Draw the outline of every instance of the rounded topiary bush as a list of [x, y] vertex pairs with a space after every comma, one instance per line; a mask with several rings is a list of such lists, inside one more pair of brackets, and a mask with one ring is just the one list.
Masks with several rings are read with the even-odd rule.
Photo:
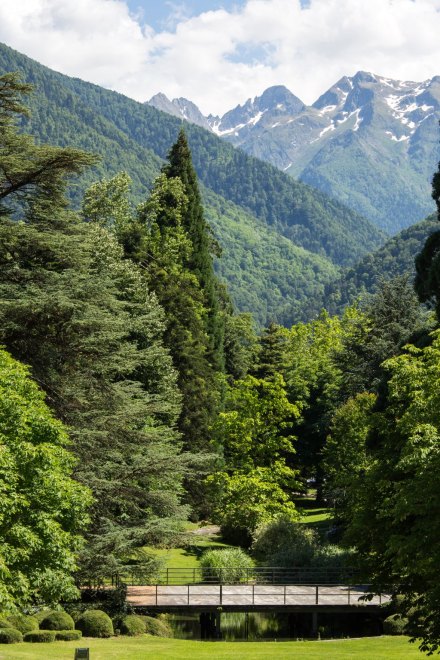
[[11, 627], [5, 628], [0, 628], [0, 644], [7, 644], [21, 642], [23, 639], [22, 633], [18, 630]]
[[405, 628], [408, 624], [408, 620], [399, 614], [393, 614], [385, 619], [383, 625], [383, 631], [385, 635], [405, 635]]
[[148, 616], [143, 616], [139, 617], [144, 621], [144, 631], [148, 634], [161, 637], [172, 637], [173, 635], [170, 625], [166, 622], [156, 618]]
[[122, 635], [136, 636], [146, 633], [146, 628], [145, 623], [142, 617], [137, 615], [127, 615], [121, 619], [118, 623], [118, 627]]
[[107, 638], [114, 634], [113, 625], [109, 616], [101, 610], [88, 610], [79, 617], [76, 624], [76, 628], [80, 630], [84, 636], [89, 637]]
[[48, 608], [44, 608], [34, 613], [33, 614], [32, 616], [37, 619], [38, 622], [41, 626], [41, 622], [51, 614], [54, 610]]
[[213, 581], [223, 583], [236, 583], [242, 581], [248, 577], [254, 566], [253, 560], [240, 548], [232, 548], [206, 551], [201, 557], [200, 562], [203, 578], [206, 582]]
[[14, 628], [18, 630], [22, 633], [33, 631], [39, 629], [39, 623], [36, 617], [28, 615], [20, 614], [9, 615], [7, 620], [12, 626]]
[[41, 643], [54, 642], [55, 640], [56, 632], [51, 630], [37, 630], [33, 631], [23, 634], [23, 641], [37, 643]]
[[75, 641], [81, 639], [83, 633], [79, 630], [65, 630], [63, 631], [55, 631], [55, 639], [58, 641]]
[[68, 630], [73, 630], [75, 626], [73, 619], [69, 614], [63, 611], [56, 611], [49, 614], [40, 624], [42, 629], [47, 630], [63, 631]]

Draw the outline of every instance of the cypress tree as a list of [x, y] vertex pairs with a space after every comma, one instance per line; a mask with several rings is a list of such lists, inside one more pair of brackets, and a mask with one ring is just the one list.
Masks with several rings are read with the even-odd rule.
[[209, 357], [215, 369], [219, 371], [224, 371], [224, 323], [220, 310], [218, 286], [214, 272], [212, 254], [217, 246], [211, 230], [205, 219], [197, 177], [192, 161], [191, 153], [185, 132], [182, 127], [176, 142], [172, 147], [168, 155], [169, 163], [163, 167], [163, 171], [169, 179], [177, 177], [182, 181], [187, 199], [187, 205], [182, 220], [193, 249], [186, 259], [186, 268], [196, 275], [204, 295], [204, 304], [207, 309], [206, 322], [206, 329], [209, 340]]

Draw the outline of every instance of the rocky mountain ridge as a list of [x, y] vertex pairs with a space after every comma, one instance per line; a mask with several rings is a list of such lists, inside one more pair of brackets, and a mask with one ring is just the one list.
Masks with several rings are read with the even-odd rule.
[[[438, 122], [440, 118], [440, 75], [423, 82], [399, 81], [362, 71], [351, 77], [344, 77], [317, 99], [313, 106], [307, 106], [284, 86], [271, 87], [260, 96], [250, 100], [219, 117], [204, 117], [195, 106], [184, 113], [181, 108], [190, 108], [188, 100], [176, 99], [159, 108], [187, 120], [206, 127], [206, 121], [212, 132], [252, 155], [267, 161], [296, 178], [338, 199], [369, 218], [378, 226], [392, 234], [428, 215], [433, 209], [430, 197], [430, 180], [440, 155], [438, 145]], [[149, 103], [159, 107], [155, 96]]]

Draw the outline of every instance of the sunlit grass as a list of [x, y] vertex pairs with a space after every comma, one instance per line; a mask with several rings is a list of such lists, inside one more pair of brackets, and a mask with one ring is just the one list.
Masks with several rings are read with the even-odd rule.
[[278, 660], [334, 660], [420, 660], [426, 656], [420, 653], [416, 645], [410, 644], [405, 637], [385, 637], [342, 640], [291, 642], [198, 642], [183, 640], [154, 638], [149, 636], [138, 638], [120, 637], [108, 640], [84, 639], [78, 642], [58, 642], [46, 644], [24, 643], [0, 647], [0, 660], [72, 660], [74, 656], [74, 648], [87, 646], [90, 650], [90, 660], [144, 660], [149, 657], [158, 660], [270, 660], [274, 658]]
[[[163, 563], [162, 570], [169, 568], [184, 568], [191, 569], [200, 567], [200, 558], [204, 551], [211, 549], [227, 548], [231, 546], [223, 542], [219, 536], [215, 534], [208, 535], [188, 534], [185, 546], [163, 549], [151, 548], [147, 548], [148, 552], [162, 559]], [[192, 531], [198, 528], [193, 523], [188, 531]]]

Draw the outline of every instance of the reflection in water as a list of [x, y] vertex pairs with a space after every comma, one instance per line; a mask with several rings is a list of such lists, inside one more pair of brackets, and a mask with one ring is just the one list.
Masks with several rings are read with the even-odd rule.
[[362, 613], [338, 615], [324, 614], [319, 615], [317, 631], [313, 632], [311, 614], [302, 613], [238, 612], [221, 612], [220, 616], [214, 613], [201, 615], [175, 614], [166, 615], [176, 638], [185, 639], [199, 639], [218, 638], [218, 630], [216, 626], [220, 617], [220, 637], [224, 641], [255, 640], [297, 639], [315, 637], [317, 633], [323, 638], [353, 636], [374, 636], [382, 633], [382, 625], [380, 619]]
[[[282, 619], [287, 619], [287, 615], [266, 613], [255, 613], [221, 612], [221, 639], [228, 641], [243, 640], [274, 639], [280, 636], [280, 633], [287, 622]], [[201, 639], [201, 634], [200, 617], [197, 615], [169, 615], [168, 621], [171, 625], [176, 638], [187, 639]]]

